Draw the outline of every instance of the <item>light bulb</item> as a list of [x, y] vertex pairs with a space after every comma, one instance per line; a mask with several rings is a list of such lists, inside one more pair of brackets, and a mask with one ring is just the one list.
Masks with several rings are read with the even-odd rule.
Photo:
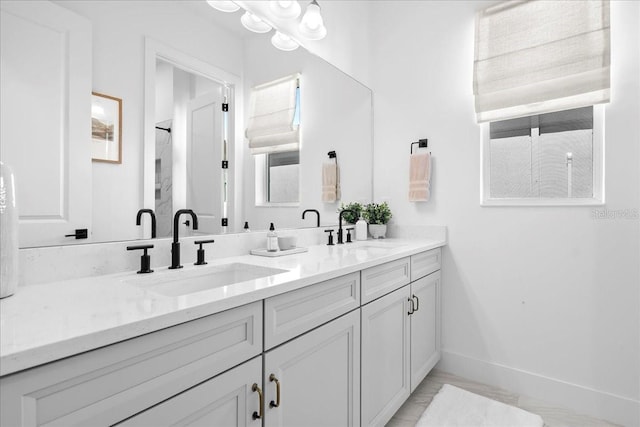
[[294, 40], [285, 34], [278, 31], [277, 30], [271, 39], [272, 44], [277, 48], [284, 51], [292, 51], [298, 48], [299, 44]]
[[240, 9], [240, 7], [232, 1], [228, 0], [207, 0], [207, 3], [213, 8], [220, 11], [229, 13], [234, 12]]
[[264, 33], [269, 32], [272, 28], [271, 26], [255, 15], [248, 11], [247, 11], [241, 16], [241, 21], [244, 27], [253, 32], [260, 33]]
[[319, 40], [325, 37], [327, 33], [320, 11], [320, 8], [317, 2], [313, 0], [307, 7], [306, 11], [299, 25], [299, 30], [302, 36], [310, 40]]
[[271, 12], [279, 18], [284, 19], [295, 19], [299, 16], [301, 12], [301, 8], [297, 0], [269, 0], [269, 7]]

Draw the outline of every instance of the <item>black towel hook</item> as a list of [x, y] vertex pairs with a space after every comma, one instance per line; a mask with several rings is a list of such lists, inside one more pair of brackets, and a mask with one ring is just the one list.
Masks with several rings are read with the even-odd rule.
[[337, 155], [335, 151], [331, 151], [327, 153], [329, 154], [328, 155], [329, 159], [335, 158], [336, 164], [337, 162]]

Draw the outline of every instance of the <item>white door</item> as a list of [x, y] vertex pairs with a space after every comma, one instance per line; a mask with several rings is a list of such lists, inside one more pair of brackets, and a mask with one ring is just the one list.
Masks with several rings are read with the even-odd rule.
[[414, 301], [414, 313], [410, 316], [411, 322], [411, 390], [412, 393], [438, 361], [440, 356], [440, 322], [439, 303], [441, 284], [441, 275], [438, 271], [411, 283], [411, 297]]
[[118, 426], [191, 426], [260, 427], [262, 423], [258, 417], [254, 417], [254, 413], [259, 415], [260, 401], [258, 390], [254, 385], [261, 388], [262, 360], [261, 356], [256, 358], [190, 389], [123, 422]]
[[383, 426], [387, 423], [408, 397], [410, 393], [410, 353], [410, 339], [409, 300], [410, 293], [409, 284], [401, 288], [366, 305], [361, 308], [362, 316], [362, 426]]
[[193, 99], [189, 103], [187, 121], [187, 202], [186, 206], [194, 211], [198, 215], [199, 225], [198, 234], [217, 234], [221, 232], [221, 220], [223, 216], [222, 201], [222, 150], [223, 142], [222, 101], [221, 87], [214, 91]]
[[92, 198], [91, 189], [91, 83], [92, 73], [91, 26], [88, 20], [50, 2], [36, 1], [2, 1], [0, 16], [1, 69], [0, 74], [1, 111], [0, 116], [0, 160], [12, 167], [16, 180], [16, 197], [20, 221], [19, 239], [21, 247], [52, 245], [87, 241], [64, 236], [78, 229], [88, 229], [90, 239]]
[[[264, 384], [265, 388], [265, 427], [293, 427], [360, 426], [360, 317], [359, 310], [355, 310], [325, 325], [268, 352], [265, 356]], [[277, 397], [278, 382], [280, 386], [280, 402]]]

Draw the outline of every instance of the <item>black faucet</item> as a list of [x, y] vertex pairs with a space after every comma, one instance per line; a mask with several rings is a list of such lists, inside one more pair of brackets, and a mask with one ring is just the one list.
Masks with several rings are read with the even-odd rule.
[[339, 244], [343, 244], [343, 233], [342, 224], [343, 214], [346, 213], [351, 213], [355, 218], [358, 214], [354, 211], [349, 209], [343, 209], [339, 214], [339, 226], [337, 234], [337, 243]]
[[192, 217], [193, 225], [193, 229], [196, 230], [198, 229], [198, 220], [196, 214], [190, 209], [181, 209], [176, 212], [174, 216], [173, 227], [173, 242], [171, 247], [172, 259], [172, 263], [169, 269], [178, 269], [183, 267], [180, 264], [180, 254], [179, 231], [179, 217], [183, 214], [187, 214]]
[[320, 227], [320, 214], [318, 210], [314, 209], [307, 209], [303, 211], [302, 216], [303, 221], [305, 218], [305, 214], [308, 212], [314, 212], [317, 216], [317, 227]]
[[156, 217], [154, 211], [151, 209], [141, 209], [137, 212], [136, 221], [136, 225], [139, 226], [141, 225], [141, 218], [143, 213], [149, 213], [151, 217], [151, 238], [156, 238]]

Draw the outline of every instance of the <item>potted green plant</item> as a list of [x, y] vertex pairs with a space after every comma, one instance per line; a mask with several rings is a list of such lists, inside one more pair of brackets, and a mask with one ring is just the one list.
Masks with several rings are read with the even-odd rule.
[[392, 216], [392, 213], [387, 202], [381, 203], [372, 203], [365, 205], [362, 213], [363, 217], [369, 224], [369, 232], [374, 239], [386, 237], [387, 225]]
[[352, 202], [347, 204], [342, 203], [338, 211], [338, 213], [344, 210], [349, 210], [355, 213], [347, 212], [344, 213], [343, 218], [347, 223], [355, 224], [362, 214], [364, 207], [361, 203], [356, 202]]

